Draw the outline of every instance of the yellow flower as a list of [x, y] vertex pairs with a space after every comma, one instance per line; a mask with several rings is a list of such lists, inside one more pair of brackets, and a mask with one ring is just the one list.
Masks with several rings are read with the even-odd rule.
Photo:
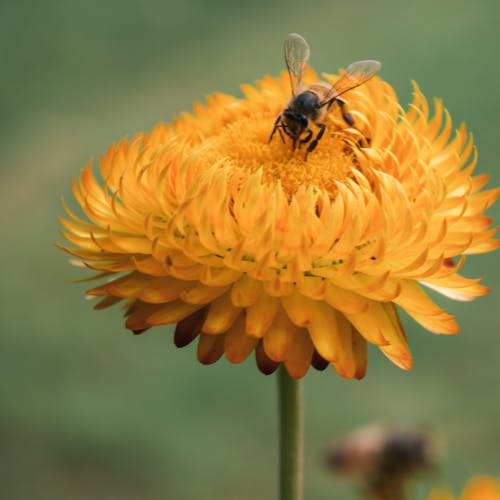
[[469, 480], [460, 496], [456, 497], [451, 493], [445, 489], [441, 489], [432, 491], [427, 500], [455, 500], [455, 498], [458, 500], [500, 500], [500, 483], [493, 478], [485, 476], [478, 476]]
[[[208, 97], [206, 106], [195, 104], [194, 114], [184, 114], [171, 125], [158, 124], [150, 134], [141, 134], [111, 146], [100, 162], [101, 181], [95, 177], [89, 164], [74, 185], [73, 193], [86, 215], [83, 220], [68, 210], [69, 220], [62, 220], [70, 247], [62, 247], [82, 260], [74, 263], [99, 271], [98, 277], [108, 280], [87, 293], [101, 298], [96, 310], [124, 301], [127, 328], [137, 333], [157, 325], [177, 324], [174, 339], [180, 348], [198, 337], [197, 359], [204, 364], [215, 363], [224, 353], [231, 363], [241, 363], [254, 351], [259, 369], [267, 375], [283, 362], [292, 377], [301, 378], [311, 365], [322, 370], [330, 364], [344, 378], [362, 378], [366, 371], [366, 342], [373, 343], [400, 368], [411, 369], [412, 359], [396, 305], [433, 333], [453, 334], [459, 330], [455, 320], [428, 297], [421, 284], [457, 300], [470, 300], [488, 292], [477, 280], [458, 275], [466, 254], [482, 253], [498, 248], [485, 209], [493, 203], [500, 190], [481, 190], [487, 181], [487, 175], [471, 176], [477, 161], [472, 139], [463, 125], [453, 134], [450, 116], [437, 99], [432, 117], [426, 100], [415, 84], [413, 103], [405, 113], [390, 85], [377, 77], [347, 95], [349, 109], [356, 123], [348, 128], [335, 106], [328, 114], [326, 134], [305, 162], [303, 150], [292, 152], [290, 141], [268, 140], [275, 120], [290, 96], [288, 75], [284, 73], [278, 79], [267, 77], [255, 86], [243, 85], [244, 99], [218, 94]], [[305, 84], [319, 80], [312, 71], [307, 71]]]

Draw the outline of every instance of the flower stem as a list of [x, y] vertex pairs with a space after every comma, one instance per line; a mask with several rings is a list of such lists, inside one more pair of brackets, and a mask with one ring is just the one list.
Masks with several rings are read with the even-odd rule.
[[278, 370], [279, 406], [280, 452], [280, 473], [279, 500], [302, 500], [303, 478], [303, 422], [302, 393], [300, 381], [291, 378], [283, 365]]

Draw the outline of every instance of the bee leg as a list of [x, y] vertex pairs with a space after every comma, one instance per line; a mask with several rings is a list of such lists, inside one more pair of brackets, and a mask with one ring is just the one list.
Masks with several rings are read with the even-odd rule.
[[343, 99], [339, 97], [338, 97], [335, 99], [338, 104], [341, 111], [342, 116], [344, 120], [348, 125], [352, 127], [354, 124], [354, 119], [350, 113], [346, 111], [345, 105], [348, 103]]
[[282, 143], [285, 144], [285, 141], [286, 143], [283, 133], [282, 128], [281, 126], [278, 130]]
[[277, 130], [279, 130], [280, 135], [281, 138], [283, 142], [285, 142], [284, 141], [281, 130], [280, 129], [283, 127], [280, 124], [282, 118], [280, 113], [277, 118], [274, 124], [274, 126], [269, 138], [269, 141], [267, 142], [271, 142], [276, 131]]
[[312, 142], [310, 142], [306, 151], [305, 156], [305, 160], [307, 160], [307, 157], [309, 153], [310, 153], [316, 148], [319, 141], [322, 137], [324, 134], [326, 129], [326, 125], [322, 123], [318, 123], [316, 124], [320, 129], [317, 135]]
[[314, 132], [310, 129], [307, 130], [307, 135], [302, 139], [300, 140], [299, 145], [299, 149], [300, 147], [300, 146], [307, 143], [311, 140], [313, 133]]

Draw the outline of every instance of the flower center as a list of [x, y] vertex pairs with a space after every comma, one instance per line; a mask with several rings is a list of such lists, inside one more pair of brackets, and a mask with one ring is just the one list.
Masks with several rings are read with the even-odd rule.
[[[333, 195], [336, 191], [335, 181], [342, 181], [351, 176], [351, 169], [357, 165], [353, 149], [359, 147], [358, 142], [362, 136], [354, 129], [350, 129], [342, 120], [330, 113], [325, 120], [326, 129], [324, 134], [313, 151], [306, 155], [308, 145], [315, 140], [321, 128], [311, 123], [312, 136], [309, 142], [296, 147], [293, 152], [291, 138], [276, 131], [271, 142], [269, 139], [277, 116], [270, 111], [266, 111], [243, 117], [221, 128], [220, 134], [211, 137], [205, 145], [203, 157], [208, 168], [222, 158], [233, 167], [248, 174], [262, 169], [264, 181], [271, 184], [280, 182], [287, 195], [293, 195], [300, 186], [314, 186]], [[305, 133], [301, 138], [307, 137]]]

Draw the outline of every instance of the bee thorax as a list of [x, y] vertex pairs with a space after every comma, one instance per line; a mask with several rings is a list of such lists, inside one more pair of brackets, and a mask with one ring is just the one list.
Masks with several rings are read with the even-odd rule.
[[304, 115], [314, 121], [317, 117], [318, 112], [320, 107], [319, 104], [319, 100], [318, 96], [314, 93], [307, 91], [305, 91], [293, 98], [288, 107], [288, 109], [295, 113]]

